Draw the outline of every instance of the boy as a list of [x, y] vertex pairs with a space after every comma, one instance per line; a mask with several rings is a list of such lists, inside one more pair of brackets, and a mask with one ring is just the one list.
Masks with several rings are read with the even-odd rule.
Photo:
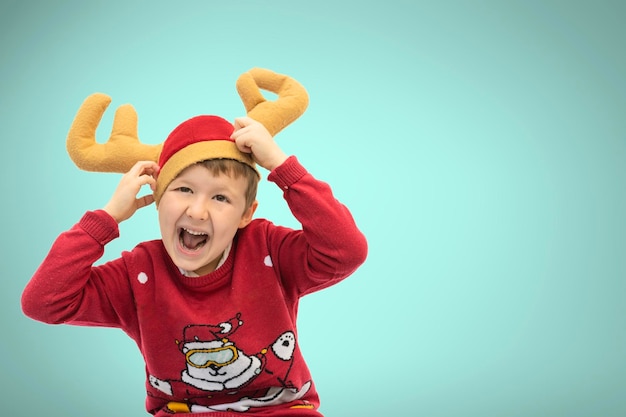
[[[286, 156], [265, 127], [249, 117], [237, 118], [234, 125], [217, 116], [198, 116], [180, 124], [166, 139], [158, 162], [139, 161], [124, 175], [112, 197], [103, 209], [86, 213], [74, 227], [60, 235], [22, 294], [22, 307], [27, 316], [45, 322], [122, 328], [138, 345], [146, 364], [147, 412], [160, 417], [181, 413], [214, 417], [246, 414], [264, 416], [320, 416], [318, 395], [297, 343], [296, 319], [299, 297], [334, 284], [351, 274], [366, 258], [367, 244], [348, 210], [334, 198], [329, 186], [313, 178], [294, 156]], [[98, 266], [93, 265], [102, 255], [106, 244], [118, 236], [118, 224], [152, 202], [156, 202], [162, 239], [141, 243], [119, 258]], [[268, 179], [280, 187], [294, 216], [302, 225], [302, 231], [274, 225], [266, 219], [253, 219], [259, 175], [254, 162], [269, 171]], [[141, 186], [148, 184], [154, 194], [136, 198]]]

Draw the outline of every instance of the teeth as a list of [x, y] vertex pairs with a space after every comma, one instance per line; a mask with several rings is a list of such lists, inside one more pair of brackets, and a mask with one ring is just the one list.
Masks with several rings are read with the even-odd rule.
[[206, 233], [197, 231], [195, 231], [185, 228], [183, 228], [184, 231], [192, 235], [198, 236], [205, 235], [206, 235]]

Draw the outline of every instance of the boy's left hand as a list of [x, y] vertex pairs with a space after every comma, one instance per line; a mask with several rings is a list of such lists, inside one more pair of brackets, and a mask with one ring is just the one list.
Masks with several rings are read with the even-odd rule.
[[251, 153], [256, 163], [268, 170], [271, 171], [283, 163], [288, 157], [276, 143], [271, 135], [261, 123], [249, 117], [241, 117], [234, 120], [234, 131], [230, 138], [234, 139], [239, 149], [245, 153]]

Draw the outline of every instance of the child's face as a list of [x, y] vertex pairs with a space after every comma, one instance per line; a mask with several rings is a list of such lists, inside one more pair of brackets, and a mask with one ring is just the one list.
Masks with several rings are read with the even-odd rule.
[[195, 271], [199, 276], [211, 272], [215, 269], [225, 250], [239, 228], [246, 226], [251, 220], [257, 203], [246, 209], [246, 192], [247, 182], [244, 177], [234, 178], [226, 174], [214, 175], [203, 166], [197, 164], [187, 168], [168, 185], [158, 205], [158, 215], [162, 238], [165, 248], [175, 264], [186, 271]]

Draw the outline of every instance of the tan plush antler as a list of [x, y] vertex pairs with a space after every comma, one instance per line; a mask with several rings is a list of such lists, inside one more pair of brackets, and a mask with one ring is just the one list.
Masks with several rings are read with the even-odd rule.
[[[308, 105], [308, 95], [304, 87], [295, 80], [287, 76], [262, 68], [254, 68], [241, 75], [237, 81], [236, 87], [247, 111], [248, 116], [262, 123], [273, 136], [304, 113]], [[260, 88], [278, 94], [278, 99], [274, 101], [267, 101], [261, 93]]]
[[[137, 131], [137, 115], [135, 109], [129, 104], [122, 105], [116, 110], [111, 135], [106, 143], [97, 143], [95, 136], [98, 125], [112, 98], [102, 93], [95, 93], [86, 98], [76, 115], [67, 137], [66, 146], [70, 157], [79, 168], [88, 171], [126, 173], [137, 161], [144, 160], [158, 161], [163, 144], [147, 145], [139, 141]], [[296, 119], [305, 111], [308, 104], [308, 95], [304, 87], [290, 77], [263, 68], [254, 68], [239, 77], [236, 86], [247, 112], [248, 116], [262, 123], [273, 136]], [[276, 101], [266, 101], [259, 89], [270, 91], [279, 95]]]
[[112, 101], [110, 97], [101, 93], [96, 93], [91, 95], [83, 102], [76, 115], [67, 137], [66, 146], [70, 157], [79, 168], [88, 171], [126, 173], [137, 161], [144, 160], [157, 161], [162, 145], [148, 145], [140, 143], [137, 132], [137, 115], [135, 109], [129, 104], [122, 105], [116, 111], [109, 140], [105, 143], [97, 143], [95, 136], [97, 127], [106, 109]]

